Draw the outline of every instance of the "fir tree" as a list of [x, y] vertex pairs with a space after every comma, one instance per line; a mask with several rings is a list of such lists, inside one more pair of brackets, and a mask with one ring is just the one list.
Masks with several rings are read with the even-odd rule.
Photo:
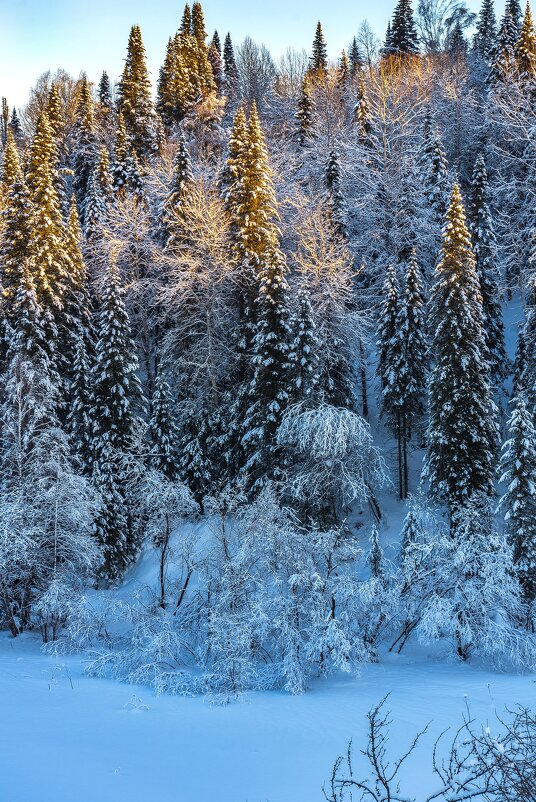
[[194, 2], [192, 6], [192, 27], [191, 32], [197, 41], [199, 45], [204, 46], [207, 35], [201, 2]]
[[238, 90], [238, 71], [235, 59], [232, 41], [229, 33], [227, 33], [224, 43], [223, 56], [223, 62], [226, 92], [231, 97], [235, 97]]
[[6, 143], [3, 155], [1, 177], [3, 192], [7, 193], [15, 180], [19, 176], [20, 170], [20, 163], [18, 151], [14, 136], [12, 130], [8, 128], [6, 136]]
[[533, 276], [530, 282], [525, 311], [525, 320], [519, 335], [514, 378], [514, 391], [519, 392], [523, 391], [532, 410], [536, 412], [536, 281]]
[[475, 38], [475, 46], [482, 59], [488, 63], [492, 62], [493, 57], [496, 46], [497, 34], [497, 27], [493, 0], [482, 0], [481, 8], [479, 14], [477, 22]]
[[169, 481], [175, 481], [178, 477], [178, 431], [175, 423], [174, 404], [169, 384], [163, 372], [159, 371], [156, 378], [152, 402], [152, 412], [150, 420], [149, 429], [151, 440], [151, 463], [152, 467], [164, 474]]
[[309, 143], [313, 135], [314, 129], [314, 123], [313, 118], [314, 106], [310, 89], [310, 81], [307, 75], [303, 77], [301, 95], [298, 105], [298, 110], [296, 115], [296, 119], [298, 124], [297, 131], [297, 136], [299, 144], [303, 147]]
[[508, 6], [500, 25], [496, 47], [493, 56], [493, 65], [491, 75], [492, 79], [503, 81], [507, 80], [514, 69], [516, 64], [515, 55], [516, 44], [519, 33]]
[[514, 551], [514, 559], [518, 573], [527, 601], [532, 602], [536, 596], [536, 431], [532, 414], [523, 395], [518, 395], [512, 400], [513, 408], [508, 424], [509, 438], [504, 444], [501, 460], [502, 475], [500, 481], [506, 483], [506, 489], [498, 507], [504, 511], [506, 524]]
[[98, 87], [98, 101], [102, 110], [108, 113], [113, 110], [113, 106], [111, 88], [110, 80], [106, 71], [103, 71]]
[[431, 140], [431, 152], [429, 162], [425, 167], [424, 184], [425, 195], [433, 214], [434, 221], [438, 224], [442, 222], [446, 213], [449, 201], [450, 183], [447, 161], [440, 134], [437, 129]]
[[286, 277], [287, 267], [283, 255], [275, 249], [264, 255], [260, 268], [259, 294], [256, 301], [256, 324], [253, 342], [253, 377], [249, 389], [241, 443], [244, 455], [243, 471], [247, 486], [256, 493], [263, 483], [279, 475], [280, 463], [279, 447], [276, 442], [277, 431], [291, 394], [290, 355], [291, 329], [290, 325], [289, 290]]
[[60, 147], [64, 134], [66, 122], [63, 104], [58, 91], [54, 82], [52, 82], [49, 91], [45, 109], [50, 125], [53, 137], [58, 146], [58, 152], [59, 156], [63, 155]]
[[99, 460], [93, 464], [92, 481], [100, 496], [100, 502], [93, 526], [94, 536], [101, 549], [103, 556], [103, 563], [101, 569], [101, 578], [114, 582], [120, 579], [135, 557], [137, 549], [137, 544], [132, 534], [127, 508], [127, 499], [122, 483], [122, 465], [120, 459], [113, 450], [110, 442], [105, 442], [100, 453]]
[[459, 58], [467, 55], [468, 49], [468, 44], [460, 20], [457, 20], [448, 37], [446, 50], [452, 55]]
[[479, 278], [482, 301], [484, 334], [486, 343], [492, 383], [495, 388], [499, 388], [508, 374], [508, 360], [505, 348], [504, 333], [498, 283], [499, 275], [497, 264], [497, 248], [492, 218], [489, 206], [487, 173], [483, 156], [479, 155], [475, 164], [471, 185], [470, 228], [476, 260], [477, 273]]
[[224, 85], [224, 79], [222, 61], [220, 53], [216, 45], [212, 42], [208, 51], [208, 59], [211, 66], [216, 89], [219, 95], [223, 93]]
[[431, 355], [433, 363], [429, 385], [430, 420], [428, 425], [425, 473], [429, 480], [431, 496], [446, 501], [452, 519], [457, 508], [461, 508], [474, 493], [492, 494], [497, 435], [496, 408], [491, 398], [483, 321], [482, 303], [477, 272], [459, 186], [455, 184], [445, 222], [441, 260], [436, 268], [430, 306], [430, 322], [432, 329]]
[[327, 48], [320, 20], [317, 24], [315, 35], [313, 42], [312, 51], [309, 64], [309, 70], [317, 77], [322, 77], [326, 73], [328, 64], [327, 57]]
[[186, 36], [191, 34], [192, 30], [192, 14], [191, 9], [189, 4], [186, 4], [183, 13], [179, 30], [180, 36]]
[[364, 63], [363, 58], [358, 46], [357, 42], [356, 37], [354, 37], [349, 51], [350, 75], [353, 80], [357, 78]]
[[410, 0], [399, 0], [395, 8], [389, 33], [389, 44], [386, 37], [386, 51], [398, 54], [417, 54], [419, 49], [419, 41]]
[[146, 64], [145, 50], [139, 26], [135, 25], [131, 29], [128, 45], [126, 62], [118, 88], [118, 109], [123, 116], [126, 128], [130, 135], [134, 149], [141, 157], [147, 157], [153, 153], [155, 148], [155, 122], [153, 106], [151, 96], [151, 85]]
[[24, 135], [22, 127], [16, 108], [14, 106], [12, 113], [9, 125], [15, 139], [16, 143], [20, 145], [24, 142]]
[[117, 127], [114, 151], [114, 157], [110, 168], [113, 190], [116, 195], [120, 196], [127, 192], [137, 195], [142, 201], [143, 197], [143, 187], [138, 160], [132, 151], [130, 138], [128, 136], [122, 114], [120, 112], [117, 116]]
[[506, 7], [506, 11], [511, 17], [518, 35], [520, 31], [522, 23], [522, 18], [523, 16], [521, 6], [519, 0], [507, 0]]
[[215, 45], [214, 46], [220, 57], [222, 56], [222, 48], [220, 39], [219, 34], [217, 30], [215, 30], [212, 38], [211, 45]]
[[99, 179], [98, 164], [96, 164], [91, 174], [83, 206], [84, 232], [87, 242], [97, 239], [102, 233], [102, 228], [106, 221], [108, 216], [108, 209], [106, 201]]
[[296, 308], [291, 319], [291, 328], [294, 334], [289, 356], [293, 388], [291, 402], [303, 403], [309, 406], [313, 404], [318, 393], [320, 380], [319, 356], [320, 352], [320, 340], [317, 334], [311, 303], [306, 290], [299, 290]]
[[346, 237], [347, 232], [346, 227], [346, 221], [347, 207], [341, 187], [341, 174], [338, 153], [333, 149], [329, 155], [326, 165], [325, 174], [326, 196], [327, 213], [331, 223], [338, 237]]
[[0, 242], [0, 264], [2, 280], [2, 346], [1, 353], [3, 366], [7, 347], [6, 340], [9, 336], [8, 329], [14, 325], [16, 294], [21, 282], [22, 270], [26, 265], [29, 253], [28, 247], [30, 232], [31, 207], [28, 190], [22, 175], [19, 169], [8, 191], [5, 208], [2, 213], [3, 233]]
[[353, 113], [353, 120], [357, 128], [359, 140], [361, 144], [367, 147], [372, 147], [372, 125], [368, 100], [364, 76], [361, 73], [357, 91], [357, 98]]
[[236, 208], [240, 203], [240, 181], [245, 168], [245, 160], [247, 133], [247, 120], [243, 107], [239, 107], [235, 115], [229, 141], [227, 159], [219, 177], [220, 192], [225, 202], [227, 210], [233, 220], [236, 213]]
[[93, 101], [89, 84], [85, 75], [82, 80], [76, 109], [75, 142], [73, 149], [74, 189], [79, 207], [83, 212], [89, 180], [98, 157], [97, 139], [94, 115]]
[[181, 226], [181, 208], [184, 203], [189, 187], [193, 180], [189, 152], [182, 132], [180, 130], [178, 144], [173, 157], [171, 181], [161, 211], [159, 225], [159, 237], [163, 244], [172, 247], [180, 244], [180, 239], [185, 236], [184, 226]]
[[77, 334], [74, 345], [74, 357], [72, 367], [72, 379], [70, 387], [70, 403], [67, 418], [67, 431], [70, 437], [73, 451], [79, 459], [84, 473], [89, 475], [92, 462], [92, 398], [90, 378], [91, 374], [91, 367], [84, 337], [81, 332]]
[[350, 66], [349, 62], [348, 57], [345, 50], [343, 50], [339, 62], [338, 70], [337, 75], [337, 85], [341, 93], [344, 93], [350, 76]]
[[391, 21], [388, 21], [386, 32], [382, 49], [382, 55], [389, 55], [392, 51], [392, 30]]
[[519, 37], [515, 47], [516, 70], [519, 76], [523, 81], [532, 81], [536, 76], [536, 36], [529, 3], [527, 2], [524, 18]]
[[101, 461], [107, 446], [116, 454], [127, 454], [133, 450], [137, 420], [137, 410], [141, 405], [141, 386], [137, 375], [138, 363], [136, 346], [131, 335], [129, 318], [121, 297], [120, 282], [117, 266], [113, 260], [106, 273], [101, 305], [97, 318], [97, 335], [93, 376], [93, 412], [92, 448], [94, 461]]

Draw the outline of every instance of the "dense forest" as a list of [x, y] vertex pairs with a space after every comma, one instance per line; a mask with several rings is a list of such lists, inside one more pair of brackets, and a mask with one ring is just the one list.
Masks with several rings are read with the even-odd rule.
[[[491, 0], [475, 16], [462, 3], [399, 0], [381, 44], [365, 21], [336, 63], [331, 62], [320, 22], [309, 54], [289, 49], [279, 60], [249, 38], [235, 47], [229, 34], [208, 36], [201, 3], [186, 6], [177, 32], [171, 34], [157, 82], [151, 84], [140, 27], [133, 25], [119, 81], [48, 72], [38, 79], [24, 108], [15, 109], [3, 98], [1, 118], [0, 228], [1, 316], [0, 347], [0, 621], [13, 637], [31, 630], [56, 649], [93, 649], [89, 672], [152, 684], [159, 691], [218, 694], [274, 687], [301, 694], [313, 678], [382, 659], [384, 650], [401, 651], [409, 641], [441, 644], [445, 654], [499, 668], [534, 669], [536, 662], [536, 35], [530, 9], [510, 0], [499, 22]], [[113, 594], [142, 553], [155, 556], [159, 583], [127, 599]], [[386, 533], [386, 508], [400, 510], [401, 531]]]

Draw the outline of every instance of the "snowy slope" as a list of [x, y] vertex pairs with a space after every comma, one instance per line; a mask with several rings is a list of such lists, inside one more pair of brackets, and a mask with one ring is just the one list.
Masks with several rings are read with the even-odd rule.
[[[352, 736], [357, 747], [362, 743], [365, 712], [388, 691], [394, 720], [393, 743], [397, 750], [417, 728], [432, 720], [430, 733], [423, 742], [429, 747], [442, 728], [455, 725], [467, 699], [476, 718], [493, 723], [494, 711], [519, 703], [536, 705], [536, 686], [530, 677], [495, 674], [471, 666], [428, 659], [425, 653], [388, 659], [384, 664], [367, 666], [361, 678], [320, 681], [311, 692], [299, 698], [280, 693], [257, 693], [226, 707], [211, 706], [199, 698], [154, 697], [147, 689], [84, 677], [81, 658], [54, 659], [41, 653], [38, 642], [28, 637], [11, 640], [4, 635], [0, 641], [0, 708], [2, 712], [0, 802], [191, 802], [321, 802], [321, 784], [329, 778], [330, 766]], [[423, 748], [406, 776], [411, 779], [411, 792], [419, 793], [433, 785], [429, 768], [429, 750]]]

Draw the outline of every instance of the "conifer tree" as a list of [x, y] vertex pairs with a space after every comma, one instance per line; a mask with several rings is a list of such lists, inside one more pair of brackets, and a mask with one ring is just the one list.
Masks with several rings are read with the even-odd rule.
[[536, 76], [536, 36], [529, 2], [527, 2], [526, 8], [519, 37], [515, 47], [516, 68], [519, 76], [523, 81], [533, 81]]
[[142, 201], [143, 197], [143, 185], [141, 177], [139, 163], [134, 153], [132, 152], [131, 141], [127, 133], [122, 113], [117, 114], [117, 127], [114, 151], [114, 157], [110, 168], [113, 190], [116, 195], [120, 196], [127, 192], [137, 195]]
[[102, 228], [107, 219], [108, 213], [108, 208], [99, 179], [98, 168], [98, 163], [94, 168], [91, 174], [83, 206], [84, 234], [88, 242], [95, 240], [102, 234]]
[[91, 374], [91, 367], [87, 350], [85, 339], [81, 332], [75, 336], [74, 349], [74, 356], [71, 373], [72, 377], [70, 388], [70, 402], [67, 417], [66, 426], [70, 439], [73, 451], [79, 459], [84, 473], [89, 475], [92, 463], [92, 398], [90, 378]]
[[196, 39], [199, 45], [204, 46], [207, 35], [201, 2], [194, 2], [192, 6], [192, 27], [191, 32]]
[[28, 190], [22, 175], [19, 169], [10, 187], [7, 196], [5, 208], [3, 212], [3, 233], [0, 243], [0, 264], [2, 280], [2, 345], [1, 354], [3, 367], [6, 354], [7, 340], [9, 336], [9, 327], [14, 325], [16, 294], [21, 282], [22, 271], [27, 262], [29, 251], [28, 247], [30, 232], [31, 205]]
[[171, 248], [179, 244], [186, 232], [181, 224], [181, 208], [184, 203], [189, 187], [193, 180], [190, 157], [182, 131], [180, 130], [178, 144], [173, 157], [171, 181], [161, 211], [159, 223], [159, 237], [163, 244]]
[[208, 60], [211, 66], [216, 89], [219, 95], [223, 93], [224, 83], [224, 79], [222, 61], [220, 53], [214, 42], [212, 42], [208, 51]]
[[335, 150], [331, 150], [326, 164], [325, 177], [327, 214], [336, 234], [340, 237], [346, 237], [347, 232], [346, 225], [346, 220], [347, 208], [341, 186], [341, 173], [338, 154]]
[[320, 20], [317, 24], [315, 35], [313, 42], [312, 51], [309, 64], [309, 69], [315, 77], [320, 78], [325, 75], [328, 66], [327, 55], [327, 48]]
[[314, 133], [314, 122], [313, 118], [314, 106], [310, 89], [310, 81], [307, 75], [303, 77], [301, 95], [298, 105], [298, 110], [296, 115], [296, 119], [298, 124], [297, 131], [298, 142], [302, 147], [307, 145], [310, 141]]
[[215, 30], [210, 44], [214, 45], [214, 46], [218, 53], [221, 58], [222, 55], [222, 49], [221, 42], [218, 31], [216, 30]]
[[106, 273], [101, 305], [96, 322], [97, 335], [93, 376], [93, 403], [94, 415], [92, 437], [93, 459], [100, 462], [107, 446], [119, 454], [127, 454], [133, 450], [137, 420], [137, 409], [141, 407], [142, 399], [140, 382], [137, 375], [138, 363], [136, 346], [132, 338], [129, 319], [121, 294], [119, 272], [113, 258]]
[[459, 58], [467, 55], [468, 49], [468, 45], [460, 20], [457, 20], [448, 37], [446, 50], [455, 57]]
[[389, 52], [399, 54], [417, 54], [419, 49], [419, 41], [410, 0], [398, 0], [393, 16], [391, 25], [389, 31], [389, 43], [386, 38], [386, 48]]
[[313, 312], [309, 296], [305, 290], [301, 289], [298, 293], [296, 308], [292, 316], [291, 326], [294, 336], [289, 354], [290, 366], [290, 371], [293, 387], [291, 401], [312, 406], [318, 393], [320, 380], [320, 341], [317, 335]]
[[186, 36], [191, 34], [192, 30], [192, 14], [191, 9], [189, 4], [187, 3], [184, 9], [179, 30], [180, 36]]
[[484, 158], [481, 153], [476, 161], [472, 178], [470, 214], [470, 229], [476, 260], [476, 266], [479, 279], [483, 313], [483, 324], [492, 384], [495, 388], [499, 388], [508, 374], [508, 360], [505, 349], [504, 330], [499, 293], [497, 258], [497, 247], [491, 213], [489, 207], [489, 195], [487, 173]]
[[378, 320], [378, 350], [379, 354], [378, 369], [382, 392], [381, 399], [381, 410], [396, 438], [398, 451], [399, 496], [402, 500], [405, 496], [404, 467], [405, 439], [402, 410], [404, 403], [404, 390], [400, 369], [402, 364], [404, 344], [403, 332], [400, 327], [400, 311], [401, 303], [399, 286], [395, 266], [389, 265], [383, 288], [383, 300]]
[[171, 481], [175, 481], [178, 477], [178, 443], [179, 439], [178, 430], [175, 422], [174, 403], [169, 384], [161, 369], [157, 374], [152, 401], [152, 412], [149, 425], [149, 429], [151, 440], [151, 454], [150, 459], [152, 467], [164, 474]]
[[226, 92], [230, 97], [235, 97], [238, 90], [238, 71], [235, 59], [232, 41], [229, 33], [227, 33], [224, 43], [223, 56], [223, 62], [225, 82]]
[[348, 57], [345, 50], [343, 49], [339, 63], [337, 77], [337, 84], [340, 92], [344, 94], [350, 75], [350, 66], [349, 62]]
[[475, 38], [475, 46], [482, 59], [488, 63], [492, 62], [493, 56], [495, 51], [497, 38], [497, 26], [493, 0], [482, 0], [481, 8], [479, 14], [477, 22]]
[[240, 181], [245, 168], [245, 160], [247, 133], [247, 120], [244, 110], [241, 105], [236, 112], [229, 141], [227, 158], [224, 167], [219, 176], [220, 193], [225, 201], [227, 211], [233, 221], [236, 212], [235, 207], [240, 204]]
[[256, 302], [256, 324], [252, 346], [253, 377], [247, 395], [247, 402], [241, 443], [244, 455], [243, 471], [247, 487], [256, 494], [265, 481], [277, 477], [280, 467], [280, 457], [276, 437], [283, 413], [290, 399], [292, 388], [292, 379], [290, 373], [290, 346], [292, 333], [290, 325], [289, 290], [286, 276], [287, 268], [284, 257], [276, 248], [263, 255], [260, 267], [259, 292]]
[[55, 186], [56, 168], [55, 145], [46, 113], [42, 113], [38, 121], [35, 135], [30, 148], [27, 177], [27, 183], [32, 210], [28, 246], [29, 265], [42, 313], [52, 363], [63, 358], [57, 337], [64, 339], [71, 323], [64, 314], [63, 297], [72, 267], [66, 249], [66, 231]]
[[502, 475], [500, 481], [506, 483], [505, 493], [501, 498], [499, 508], [504, 511], [506, 525], [514, 551], [514, 560], [527, 602], [532, 602], [536, 596], [536, 431], [532, 414], [523, 395], [518, 395], [512, 401], [513, 409], [508, 424], [509, 439], [504, 443], [501, 461]]
[[353, 120], [357, 128], [359, 140], [361, 144], [367, 147], [372, 147], [372, 125], [364, 75], [361, 73], [357, 90], [357, 98], [353, 113]]
[[388, 21], [386, 32], [382, 49], [382, 55], [389, 55], [392, 51], [392, 32], [391, 21]]
[[349, 52], [350, 75], [353, 81], [357, 78], [364, 63], [363, 58], [357, 43], [356, 37], [353, 37], [352, 43]]
[[10, 121], [9, 126], [10, 127], [16, 142], [19, 145], [24, 142], [24, 135], [21, 123], [16, 109], [14, 106], [12, 113]]
[[455, 510], [461, 508], [474, 493], [492, 494], [497, 435], [496, 408], [491, 397], [479, 281], [460, 190], [455, 183], [443, 233], [442, 257], [436, 268], [430, 307], [432, 369], [429, 384], [430, 421], [428, 426], [425, 471], [433, 497], [446, 501], [452, 521]]
[[128, 45], [126, 62], [118, 88], [118, 109], [123, 116], [126, 128], [131, 138], [134, 149], [143, 158], [150, 156], [155, 150], [155, 120], [151, 94], [151, 85], [146, 64], [145, 50], [139, 26], [135, 25], [131, 29]]
[[520, 3], [520, 0], [507, 0], [506, 7], [506, 12], [510, 14], [516, 30], [518, 35], [521, 29], [523, 15]]
[[112, 112], [113, 106], [110, 80], [106, 71], [103, 71], [98, 88], [98, 101], [102, 110], [108, 112]]
[[516, 64], [515, 55], [516, 44], [519, 33], [509, 8], [507, 7], [499, 29], [496, 47], [493, 56], [493, 64], [491, 76], [494, 80], [506, 81], [514, 69]]
[[100, 572], [100, 578], [113, 582], [120, 579], [135, 557], [137, 549], [137, 544], [131, 529], [127, 506], [127, 501], [122, 480], [122, 465], [119, 457], [113, 450], [110, 442], [104, 442], [98, 461], [93, 464], [92, 481], [99, 494], [101, 501], [94, 521], [93, 530], [94, 536], [101, 549], [103, 560]]
[[14, 136], [12, 130], [8, 128], [6, 136], [6, 143], [3, 154], [1, 175], [2, 189], [4, 193], [7, 193], [20, 172], [20, 163], [18, 151]]
[[75, 140], [73, 149], [74, 189], [79, 207], [83, 212], [90, 177], [98, 157], [98, 149], [92, 96], [88, 80], [83, 75], [77, 104], [75, 130], [74, 136]]
[[64, 308], [71, 325], [65, 345], [65, 351], [69, 360], [74, 358], [74, 353], [77, 340], [81, 336], [89, 356], [91, 351], [93, 335], [92, 328], [92, 311], [91, 307], [87, 268], [82, 253], [82, 233], [79, 218], [75, 201], [73, 196], [71, 203], [67, 227], [65, 246], [71, 268], [64, 294]]
[[58, 91], [54, 82], [52, 82], [49, 91], [45, 109], [50, 125], [53, 137], [58, 147], [58, 155], [60, 159], [63, 154], [61, 144], [63, 139], [66, 123], [65, 115], [62, 102]]
[[431, 208], [435, 222], [441, 224], [446, 213], [449, 201], [450, 188], [450, 184], [447, 161], [440, 134], [437, 129], [431, 140], [431, 152], [429, 162], [425, 167], [424, 184], [425, 196]]
[[523, 392], [531, 409], [536, 412], [536, 281], [533, 276], [530, 281], [525, 311], [525, 320], [519, 335], [514, 378], [514, 392]]

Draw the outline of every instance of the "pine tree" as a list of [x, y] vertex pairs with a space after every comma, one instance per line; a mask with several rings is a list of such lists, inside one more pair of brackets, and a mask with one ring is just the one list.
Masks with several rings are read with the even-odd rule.
[[297, 131], [298, 142], [302, 147], [307, 145], [310, 141], [314, 134], [314, 119], [313, 121], [314, 106], [310, 89], [310, 81], [307, 75], [303, 77], [301, 96], [298, 105], [298, 110], [296, 115], [296, 119], [298, 124]]
[[536, 431], [532, 414], [523, 395], [518, 395], [512, 400], [513, 408], [508, 424], [509, 438], [504, 444], [501, 460], [502, 475], [500, 481], [506, 483], [506, 489], [498, 507], [505, 512], [505, 521], [514, 550], [514, 559], [522, 587], [528, 602], [532, 602], [536, 596]]
[[150, 419], [149, 430], [151, 438], [151, 466], [161, 472], [171, 481], [175, 481], [178, 477], [178, 456], [177, 452], [179, 435], [175, 422], [174, 403], [169, 384], [163, 372], [159, 371], [156, 378], [154, 392], [152, 400], [152, 414]]
[[15, 180], [19, 176], [20, 168], [20, 163], [18, 151], [14, 136], [12, 130], [8, 128], [6, 136], [6, 143], [3, 154], [1, 177], [2, 187], [3, 193], [7, 193]]
[[229, 33], [227, 33], [224, 43], [223, 56], [223, 61], [226, 93], [231, 97], [235, 97], [238, 90], [238, 71], [235, 59], [232, 41]]
[[82, 232], [74, 196], [71, 201], [65, 246], [71, 268], [63, 297], [65, 313], [71, 325], [67, 333], [68, 338], [65, 344], [65, 352], [69, 361], [73, 360], [77, 341], [81, 337], [89, 354], [91, 350], [93, 334], [92, 327], [92, 312], [87, 268], [82, 253]]
[[301, 403], [311, 406], [314, 402], [319, 390], [320, 376], [319, 359], [321, 343], [316, 331], [316, 326], [310, 299], [306, 291], [302, 289], [298, 292], [296, 308], [291, 318], [291, 328], [294, 334], [289, 356], [290, 364], [290, 370], [293, 386], [291, 402]]
[[279, 448], [276, 442], [276, 435], [285, 409], [291, 396], [292, 380], [290, 373], [290, 347], [292, 332], [290, 324], [289, 289], [286, 276], [287, 268], [284, 256], [275, 248], [264, 255], [260, 266], [259, 293], [256, 302], [256, 323], [252, 346], [253, 377], [247, 395], [247, 405], [243, 426], [243, 433], [241, 443], [244, 455], [243, 471], [247, 487], [254, 493], [258, 492], [265, 481], [275, 478], [279, 475], [281, 461]]
[[134, 150], [142, 157], [149, 157], [155, 150], [155, 120], [151, 94], [151, 85], [146, 64], [145, 50], [139, 26], [135, 25], [131, 30], [128, 44], [127, 57], [121, 79], [118, 86], [118, 109], [123, 116], [126, 128], [131, 137]]
[[193, 179], [189, 152], [182, 131], [179, 134], [178, 144], [173, 157], [171, 181], [161, 211], [159, 223], [159, 237], [162, 243], [171, 248], [179, 244], [181, 239], [185, 236], [184, 226], [181, 225], [181, 210]]
[[392, 53], [399, 54], [417, 54], [419, 50], [419, 41], [410, 0], [399, 0], [395, 8], [389, 33], [389, 42], [387, 45], [387, 37], [385, 49]]
[[488, 63], [491, 64], [496, 46], [497, 34], [497, 26], [493, 0], [482, 0], [481, 8], [479, 14], [477, 22], [475, 38], [475, 46], [482, 59]]
[[442, 257], [436, 268], [430, 306], [430, 321], [432, 333], [431, 354], [433, 364], [429, 384], [430, 421], [428, 426], [425, 474], [429, 478], [431, 496], [447, 502], [452, 524], [454, 511], [463, 506], [474, 493], [492, 494], [497, 435], [496, 408], [491, 398], [479, 281], [460, 190], [457, 182], [454, 186], [443, 233]]
[[310, 58], [309, 67], [310, 72], [317, 78], [322, 78], [326, 73], [328, 64], [327, 57], [327, 48], [320, 20], [317, 24], [314, 40], [313, 39], [312, 53]]
[[326, 164], [325, 177], [327, 214], [337, 236], [345, 238], [347, 233], [346, 224], [347, 207], [341, 186], [341, 173], [338, 154], [335, 150], [331, 150]]
[[487, 173], [484, 158], [481, 153], [476, 161], [472, 178], [470, 214], [470, 228], [476, 260], [476, 268], [479, 279], [482, 302], [484, 332], [491, 374], [492, 385], [498, 390], [508, 373], [508, 360], [505, 349], [504, 330], [498, 285], [499, 273], [497, 265], [497, 248], [492, 218], [489, 206], [489, 195]]
[[516, 66], [519, 77], [524, 81], [533, 81], [536, 76], [536, 35], [532, 18], [529, 2], [527, 2], [524, 18], [519, 37], [515, 47]]

